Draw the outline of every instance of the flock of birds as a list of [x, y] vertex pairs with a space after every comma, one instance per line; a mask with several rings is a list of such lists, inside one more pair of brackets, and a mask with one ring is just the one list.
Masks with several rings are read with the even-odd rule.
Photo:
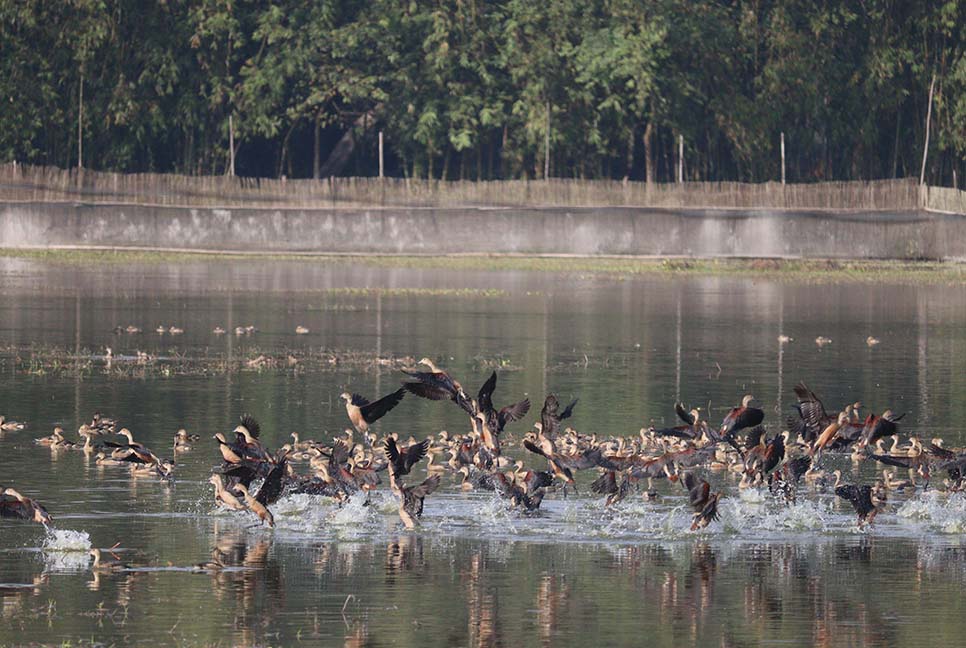
[[[599, 471], [590, 488], [611, 507], [640, 490], [645, 498], [656, 498], [655, 479], [682, 484], [692, 511], [691, 530], [701, 529], [719, 518], [720, 491], [715, 491], [701, 472], [728, 471], [740, 475], [739, 488], [767, 487], [776, 502], [794, 502], [802, 482], [831, 490], [854, 507], [860, 526], [871, 524], [887, 502], [888, 491], [928, 487], [934, 474], [945, 472], [944, 486], [951, 491], [962, 490], [966, 455], [965, 449], [948, 448], [938, 437], [926, 445], [913, 435], [906, 446], [899, 443], [898, 423], [903, 417], [890, 411], [860, 416], [861, 402], [850, 403], [840, 411], [829, 412], [816, 394], [801, 382], [794, 389], [798, 400], [783, 432], [769, 437], [763, 424], [765, 414], [748, 394], [715, 425], [701, 417], [701, 409], [674, 405], [682, 424], [662, 429], [644, 428], [634, 437], [603, 437], [582, 434], [562, 424], [574, 412], [575, 400], [562, 409], [555, 395], [546, 396], [538, 422], [522, 437], [522, 447], [543, 460], [542, 469], [528, 468], [503, 452], [516, 443], [505, 428], [529, 414], [529, 398], [498, 409], [493, 402], [498, 377], [494, 371], [472, 399], [459, 382], [428, 358], [419, 361], [427, 370], [407, 370], [401, 388], [372, 402], [356, 393], [341, 394], [352, 429], [326, 443], [292, 436], [293, 440], [272, 453], [261, 440], [258, 421], [246, 414], [231, 432], [214, 434], [222, 462], [209, 476], [217, 506], [253, 513], [265, 526], [275, 526], [271, 507], [285, 494], [305, 493], [345, 501], [358, 492], [369, 493], [383, 482], [381, 475], [387, 472], [390, 491], [398, 499], [400, 520], [408, 530], [417, 527], [427, 497], [439, 488], [445, 471], [458, 476], [462, 490], [482, 489], [495, 492], [509, 508], [528, 514], [539, 509], [547, 493], [577, 491], [575, 472], [586, 470]], [[76, 449], [95, 456], [97, 465], [129, 466], [134, 473], [172, 480], [177, 462], [159, 457], [114, 420], [97, 414], [77, 431], [83, 442], [68, 441], [60, 427], [35, 443], [57, 449]], [[371, 426], [398, 405], [407, 393], [426, 399], [452, 402], [468, 416], [470, 428], [465, 434], [440, 433], [434, 438], [402, 440], [394, 433], [378, 438]], [[873, 460], [891, 468], [907, 469], [908, 479], [898, 479], [887, 470], [871, 484], [843, 484], [840, 469], [830, 473], [820, 468], [823, 456], [835, 453], [850, 455], [854, 461]], [[0, 487], [0, 516], [51, 525], [52, 517], [41, 503], [9, 487]], [[174, 436], [173, 454], [188, 452], [200, 439], [182, 429]], [[0, 418], [0, 433], [24, 429], [24, 424]], [[411, 475], [426, 457], [428, 477], [420, 481]], [[99, 552], [94, 549], [94, 569], [108, 569]], [[296, 470], [296, 464], [307, 464], [308, 470]]]

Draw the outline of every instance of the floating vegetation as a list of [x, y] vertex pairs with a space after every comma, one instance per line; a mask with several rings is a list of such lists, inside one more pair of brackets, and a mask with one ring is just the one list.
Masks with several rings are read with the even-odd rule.
[[[136, 356], [114, 356], [110, 358], [94, 350], [83, 349], [79, 351], [51, 346], [0, 346], [0, 367], [7, 368], [11, 366], [18, 372], [34, 376], [57, 375], [77, 376], [104, 375], [117, 378], [134, 378], [220, 375], [229, 373], [273, 371], [290, 372], [338, 372], [342, 371], [393, 372], [416, 366], [418, 359], [411, 356], [379, 355], [374, 352], [330, 349], [309, 350], [301, 349], [262, 350], [251, 347], [241, 354], [199, 353], [194, 355], [170, 352], [165, 355], [140, 354]], [[478, 368], [515, 371], [523, 369], [503, 357], [477, 356], [473, 361]]]

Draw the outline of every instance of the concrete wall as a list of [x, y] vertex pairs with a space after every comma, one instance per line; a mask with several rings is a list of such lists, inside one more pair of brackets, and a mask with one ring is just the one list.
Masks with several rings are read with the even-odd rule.
[[646, 208], [440, 208], [276, 210], [256, 209], [198, 209], [128, 205], [97, 206], [63, 203], [0, 203], [0, 247], [95, 246], [168, 248], [195, 250], [421, 254], [444, 253], [507, 253], [605, 255], [647, 255], [818, 257], [827, 258], [966, 259], [966, 216], [925, 212], [710, 210]]

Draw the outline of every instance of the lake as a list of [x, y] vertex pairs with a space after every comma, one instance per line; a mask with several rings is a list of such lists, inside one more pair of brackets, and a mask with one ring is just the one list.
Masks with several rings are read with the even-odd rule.
[[[677, 483], [657, 482], [658, 500], [634, 495], [611, 509], [588, 489], [593, 470], [578, 475], [579, 494], [553, 493], [533, 517], [509, 511], [491, 492], [463, 492], [451, 473], [427, 500], [421, 527], [404, 531], [385, 484], [366, 506], [358, 497], [341, 507], [324, 498], [289, 494], [273, 507], [277, 528], [259, 528], [253, 515], [216, 510], [207, 478], [220, 459], [212, 434], [232, 430], [243, 412], [256, 415], [270, 449], [289, 441], [291, 432], [326, 442], [349, 426], [339, 394], [346, 389], [372, 397], [398, 388], [402, 367], [431, 356], [474, 393], [493, 369], [498, 372], [497, 407], [528, 396], [535, 404], [527, 418], [507, 428], [516, 443], [537, 419], [545, 394], [580, 400], [569, 424], [584, 434], [636, 436], [642, 427], [673, 425], [676, 400], [700, 407], [716, 422], [748, 392], [757, 396], [770, 431], [781, 430], [801, 379], [820, 395], [830, 411], [861, 399], [867, 412], [902, 411], [901, 434], [966, 446], [966, 286], [743, 276], [445, 269], [347, 259], [293, 261], [262, 259], [92, 262], [0, 257], [0, 413], [29, 427], [0, 434], [0, 482], [44, 503], [55, 519], [54, 530], [9, 520], [0, 521], [0, 645], [28, 644], [522, 646], [527, 645], [885, 645], [958, 642], [966, 628], [961, 592], [966, 578], [966, 497], [943, 493], [939, 477], [932, 488], [893, 494], [872, 528], [858, 529], [852, 509], [829, 492], [806, 487], [794, 505], [780, 506], [760, 491], [738, 491], [734, 476], [711, 473], [709, 480], [724, 491], [719, 522], [693, 533], [685, 493]], [[71, 440], [96, 411], [116, 418], [142, 442], [167, 457], [178, 427], [202, 436], [190, 452], [180, 454], [173, 483], [133, 476], [121, 467], [99, 466], [79, 452], [50, 450], [32, 442], [61, 424]], [[374, 429], [419, 438], [467, 431], [466, 415], [451, 404], [409, 396]], [[847, 480], [868, 484], [883, 467], [826, 454], [822, 468], [844, 470]], [[92, 573], [87, 549], [113, 548], [129, 570]], [[229, 567], [216, 573], [192, 573], [190, 566], [209, 559], [217, 549]], [[546, 462], [513, 444], [509, 453], [542, 470]], [[158, 326], [184, 328], [184, 334], [155, 333]], [[234, 335], [237, 326], [255, 326], [253, 335]], [[142, 333], [113, 332], [132, 324]]]

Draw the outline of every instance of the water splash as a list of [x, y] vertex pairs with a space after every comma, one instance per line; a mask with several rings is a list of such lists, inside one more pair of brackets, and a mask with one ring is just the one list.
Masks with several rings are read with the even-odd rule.
[[902, 504], [897, 511], [898, 517], [945, 534], [960, 534], [966, 532], [966, 495], [959, 493], [948, 494], [936, 491], [930, 491], [912, 498]]
[[45, 567], [50, 571], [69, 571], [73, 572], [86, 570], [90, 560], [88, 553], [92, 546], [88, 532], [65, 529], [53, 529], [47, 528], [42, 550]]

